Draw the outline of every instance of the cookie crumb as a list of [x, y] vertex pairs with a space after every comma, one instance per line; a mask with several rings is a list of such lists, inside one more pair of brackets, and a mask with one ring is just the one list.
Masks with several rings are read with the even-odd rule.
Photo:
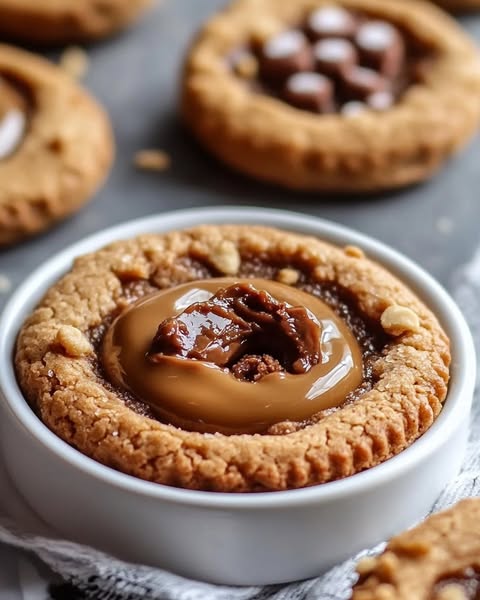
[[383, 312], [381, 316], [381, 324], [386, 333], [396, 336], [408, 332], [413, 332], [418, 331], [420, 324], [419, 316], [412, 310], [410, 308], [398, 305], [392, 305]]
[[427, 541], [421, 540], [404, 540], [400, 541], [394, 540], [390, 545], [391, 549], [392, 549], [399, 553], [415, 558], [427, 555], [431, 549], [431, 545]]
[[363, 250], [356, 246], [352, 245], [346, 245], [344, 249], [345, 254], [350, 257], [357, 258], [364, 258], [365, 256]]
[[236, 275], [239, 270], [241, 262], [241, 258], [236, 246], [232, 241], [224, 240], [217, 247], [210, 257], [211, 264], [221, 273], [225, 275]]
[[133, 281], [148, 279], [149, 275], [148, 269], [143, 265], [137, 262], [133, 257], [127, 255], [121, 257], [117, 264], [112, 267], [112, 271], [123, 283]]
[[438, 591], [435, 597], [435, 600], [467, 600], [467, 597], [464, 592], [461, 585], [455, 584], [449, 584], [444, 587]]
[[398, 567], [399, 560], [395, 554], [391, 551], [387, 551], [387, 552], [379, 557], [377, 564], [377, 573], [379, 574], [383, 581], [392, 582], [396, 571]]
[[9, 292], [12, 286], [12, 284], [10, 280], [7, 276], [0, 274], [0, 294], [5, 294]]
[[171, 157], [165, 151], [158, 149], [145, 149], [137, 152], [134, 158], [134, 163], [137, 168], [141, 169], [161, 172], [167, 170], [171, 165]]
[[438, 232], [444, 235], [448, 235], [452, 233], [454, 224], [452, 220], [453, 219], [451, 219], [447, 217], [440, 217], [436, 222], [436, 228]]
[[56, 344], [62, 347], [68, 357], [79, 358], [89, 355], [93, 352], [93, 347], [83, 333], [78, 328], [68, 325], [62, 325], [58, 331], [55, 340]]
[[83, 78], [87, 72], [89, 64], [88, 54], [86, 52], [83, 48], [76, 46], [70, 46], [64, 50], [60, 58], [59, 65], [62, 69], [74, 79], [79, 80]]
[[276, 277], [277, 281], [284, 284], [289, 285], [295, 285], [298, 281], [300, 276], [298, 271], [294, 269], [290, 268], [284, 268], [279, 270]]

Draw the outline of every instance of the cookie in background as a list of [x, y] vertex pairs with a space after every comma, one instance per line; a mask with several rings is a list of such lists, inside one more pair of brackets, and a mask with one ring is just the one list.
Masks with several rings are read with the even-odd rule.
[[0, 0], [0, 35], [6, 39], [29, 44], [40, 44], [50, 45], [89, 41], [106, 37], [126, 27], [136, 20], [153, 0], [9, 0]]

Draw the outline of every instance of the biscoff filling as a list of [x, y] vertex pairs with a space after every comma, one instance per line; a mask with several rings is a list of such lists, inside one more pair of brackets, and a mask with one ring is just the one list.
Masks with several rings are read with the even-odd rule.
[[370, 366], [386, 342], [381, 333], [367, 324], [341, 296], [347, 294], [336, 289], [334, 285], [314, 283], [302, 272], [295, 287], [273, 281], [275, 266], [257, 261], [248, 262], [239, 278], [216, 278], [202, 269], [198, 269], [206, 278], [160, 290], [150, 283], [125, 285], [125, 297], [132, 301], [120, 315], [114, 315], [91, 335], [101, 357], [98, 365], [99, 375], [137, 412], [187, 430], [224, 434], [247, 433], [284, 434], [314, 422], [345, 404], [356, 400], [374, 384]]
[[29, 100], [20, 88], [11, 81], [0, 75], [0, 161], [9, 157], [16, 151], [23, 141], [28, 125], [30, 106]]
[[115, 320], [105, 336], [102, 352], [103, 364], [111, 380], [146, 402], [161, 419], [181, 427], [204, 432], [239, 433], [258, 433], [281, 421], [302, 421], [323, 410], [338, 406], [362, 381], [362, 356], [358, 343], [346, 326], [324, 302], [299, 290], [277, 282], [258, 279], [246, 281], [224, 278], [212, 278], [157, 292], [136, 303]]
[[395, 25], [383, 19], [348, 10], [342, 7], [333, 5], [321, 7], [307, 15], [303, 21], [282, 31], [260, 37], [253, 34], [245, 46], [235, 49], [227, 58], [229, 68], [239, 78], [248, 82], [252, 90], [279, 98], [296, 108], [320, 114], [339, 113], [346, 115], [354, 115], [365, 110], [384, 111], [396, 104], [409, 87], [420, 80], [434, 53]]

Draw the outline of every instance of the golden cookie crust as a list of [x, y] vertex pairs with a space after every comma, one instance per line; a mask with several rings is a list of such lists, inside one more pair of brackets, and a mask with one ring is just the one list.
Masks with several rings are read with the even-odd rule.
[[0, 73], [16, 81], [25, 88], [32, 101], [30, 122], [22, 142], [14, 153], [0, 162], [0, 246], [10, 244], [45, 229], [76, 211], [89, 200], [105, 177], [113, 159], [113, 138], [108, 118], [105, 112], [93, 99], [58, 68], [40, 57], [7, 45], [0, 45]]
[[[355, 248], [340, 249], [314, 238], [263, 227], [225, 225], [206, 226], [160, 235], [146, 235], [127, 241], [121, 241], [76, 260], [72, 270], [48, 291], [41, 303], [24, 324], [18, 338], [15, 359], [16, 371], [23, 393], [48, 426], [70, 444], [101, 463], [146, 480], [191, 489], [236, 492], [283, 490], [308, 486], [342, 478], [378, 464], [400, 452], [426, 431], [439, 413], [446, 395], [450, 357], [448, 340], [433, 314], [398, 280]], [[106, 386], [91, 364], [92, 348], [86, 334], [126, 302], [122, 281], [145, 280], [161, 288], [205, 277], [181, 265], [185, 257], [208, 266], [218, 275], [220, 265], [228, 269], [236, 252], [241, 264], [253, 256], [273, 261], [280, 270], [291, 265], [318, 281], [338, 283], [355, 296], [360, 312], [378, 323], [388, 307], [400, 305], [408, 307], [418, 315], [418, 329], [391, 336], [384, 355], [373, 366], [375, 385], [357, 401], [295, 432], [282, 435], [242, 435], [204, 434], [182, 430], [143, 416], [129, 409], [116, 391]]]
[[[437, 582], [445, 577], [470, 567], [480, 568], [480, 537], [479, 533], [480, 511], [480, 498], [471, 498], [460, 502], [452, 508], [427, 518], [422, 524], [391, 539], [384, 553], [375, 559], [369, 558], [359, 563], [360, 582], [353, 589], [352, 600], [433, 600], [432, 590]], [[444, 595], [445, 599], [460, 600], [463, 595]]]
[[262, 28], [279, 29], [300, 22], [303, 15], [316, 7], [331, 4], [331, 0], [299, 0], [292, 2], [238, 0], [207, 23], [193, 44], [186, 62], [183, 80], [182, 112], [184, 119], [199, 140], [222, 161], [246, 174], [291, 188], [326, 191], [369, 191], [402, 186], [423, 180], [433, 174], [446, 159], [464, 145], [473, 134], [480, 119], [480, 64], [474, 44], [451, 18], [433, 5], [417, 0], [338, 0], [339, 5], [389, 20], [435, 50], [436, 58], [421, 84], [412, 85], [393, 109], [381, 113], [368, 111], [350, 118], [338, 114], [321, 116], [299, 110], [272, 97], [253, 93], [228, 71], [225, 56]]
[[27, 43], [50, 44], [59, 44], [92, 40], [107, 36], [125, 27], [137, 18], [146, 7], [150, 5], [152, 0], [12, 0], [0, 0], [0, 34], [9, 38]]

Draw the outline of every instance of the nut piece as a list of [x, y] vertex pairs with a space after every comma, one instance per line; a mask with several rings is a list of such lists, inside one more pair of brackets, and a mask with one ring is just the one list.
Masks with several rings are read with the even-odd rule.
[[235, 72], [241, 77], [245, 79], [251, 79], [255, 78], [258, 72], [258, 63], [254, 56], [246, 54], [239, 59], [235, 64]]
[[277, 281], [284, 284], [289, 285], [294, 285], [298, 282], [300, 274], [297, 270], [289, 268], [284, 268], [279, 270], [276, 277]]
[[89, 61], [87, 53], [80, 47], [76, 46], [72, 46], [65, 49], [60, 58], [59, 66], [74, 79], [78, 80], [84, 77], [88, 69]]
[[435, 595], [436, 600], [467, 600], [467, 597], [464, 592], [461, 585], [455, 584], [451, 584], [447, 585], [437, 592], [436, 597]]
[[350, 257], [355, 258], [364, 258], [365, 256], [363, 250], [356, 246], [351, 245], [347, 245], [344, 249], [345, 254]]
[[381, 324], [386, 333], [396, 336], [408, 332], [413, 332], [418, 331], [420, 324], [419, 316], [412, 310], [410, 308], [398, 305], [392, 305], [383, 312], [381, 316]]
[[241, 262], [241, 258], [236, 245], [231, 241], [224, 239], [216, 248], [210, 258], [211, 264], [221, 273], [227, 275], [236, 275], [239, 270]]
[[358, 562], [356, 566], [356, 570], [360, 577], [364, 577], [371, 573], [376, 567], [377, 563], [377, 558], [369, 556], [365, 557]]
[[55, 340], [56, 344], [62, 347], [67, 355], [73, 358], [79, 358], [90, 355], [93, 351], [93, 348], [91, 344], [85, 336], [78, 328], [68, 325], [62, 325], [58, 331]]
[[160, 172], [168, 169], [171, 164], [171, 158], [166, 152], [158, 149], [146, 149], [137, 152], [134, 157], [134, 163], [137, 168], [145, 170], [159, 171]]

